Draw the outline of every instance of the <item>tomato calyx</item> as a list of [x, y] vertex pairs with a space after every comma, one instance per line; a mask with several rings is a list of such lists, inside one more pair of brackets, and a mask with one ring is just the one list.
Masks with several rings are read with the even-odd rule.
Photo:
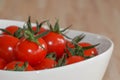
[[80, 56], [84, 56], [84, 51], [81, 46], [78, 45], [78, 43], [86, 36], [83, 34], [76, 36], [71, 40], [71, 44], [74, 46], [69, 47], [66, 43], [66, 46], [71, 55], [72, 56], [76, 56], [74, 55]]
[[40, 28], [41, 28], [43, 24], [47, 22], [47, 20], [44, 20], [46, 21], [42, 21], [39, 25], [38, 21], [36, 21], [36, 31], [34, 31], [34, 34], [38, 34], [40, 32]]
[[0, 31], [7, 33], [8, 35], [12, 35], [10, 32], [4, 29], [0, 28]]
[[59, 20], [57, 19], [54, 26], [51, 25], [49, 21], [47, 21], [47, 25], [48, 25], [50, 31], [53, 32], [60, 34], [61, 34], [65, 37], [69, 39], [72, 39], [63, 33], [64, 32], [72, 26], [73, 25], [71, 25], [67, 27], [62, 30], [60, 29]]
[[39, 45], [43, 48], [42, 45], [40, 45], [39, 41], [38, 43], [38, 38], [40, 38], [44, 36], [50, 32], [48, 31], [46, 31], [36, 36], [28, 30], [25, 30], [24, 33], [25, 40], [26, 39], [30, 41], [34, 42]]
[[93, 57], [95, 55], [85, 56], [84, 51], [87, 50], [94, 48], [99, 45], [99, 43], [94, 45], [87, 46], [83, 47], [84, 46], [79, 45], [79, 42], [86, 36], [83, 34], [76, 36], [72, 39], [71, 44], [73, 45], [71, 47], [66, 44], [66, 46], [72, 57], [73, 56], [80, 56], [85, 58], [86, 59]]
[[48, 58], [56, 61], [56, 56], [55, 52], [52, 52], [48, 54], [47, 53], [46, 58]]
[[18, 29], [13, 35], [13, 36], [18, 38], [19, 39], [23, 37], [23, 29], [22, 28], [18, 28]]
[[58, 60], [58, 64], [55, 66], [58, 67], [66, 65], [66, 61], [67, 57], [68, 57], [66, 53], [64, 53], [62, 57]]
[[32, 30], [32, 28], [31, 19], [29, 15], [28, 20], [26, 23], [27, 24], [23, 26], [23, 30], [24, 36], [27, 40], [37, 43], [39, 45], [41, 44], [38, 42], [38, 38], [40, 38], [44, 36], [50, 32], [47, 30], [46, 31], [41, 33], [42, 34], [36, 35], [34, 35], [38, 33], [41, 27], [46, 21], [44, 21], [39, 24], [38, 23], [36, 20], [36, 26], [37, 24], [36, 28], [37, 27], [36, 31]]
[[71, 48], [67, 46], [67, 48], [71, 55], [72, 56], [76, 55], [77, 56], [84, 56], [84, 51], [81, 46], [77, 45], [75, 45], [74, 48]]
[[26, 62], [18, 61], [13, 61], [9, 63], [4, 67], [4, 70], [13, 71], [33, 71], [35, 69], [30, 65], [29, 64], [29, 63], [25, 61]]
[[79, 35], [74, 37], [71, 42], [73, 43], [71, 44], [77, 45], [85, 36], [85, 34], [81, 34]]
[[25, 71], [28, 66], [28, 62], [23, 62], [25, 63], [21, 66], [18, 65], [21, 63], [17, 62], [15, 65], [15, 67], [13, 71]]
[[35, 35], [39, 33], [40, 29], [41, 28], [43, 24], [47, 22], [47, 20], [43, 21], [39, 24], [37, 20], [36, 23], [36, 30], [33, 30], [32, 28], [31, 17], [29, 15], [28, 20], [24, 26], [23, 26], [25, 30], [27, 29], [28, 30], [33, 34]]

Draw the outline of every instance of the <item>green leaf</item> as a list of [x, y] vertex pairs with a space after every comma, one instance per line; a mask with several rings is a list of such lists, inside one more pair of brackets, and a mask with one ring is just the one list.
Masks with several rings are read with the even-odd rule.
[[15, 71], [25, 71], [25, 70], [28, 66], [28, 62], [23, 62], [25, 63], [21, 66], [18, 65], [21, 63], [17, 62], [19, 63], [16, 63], [14, 70]]
[[7, 33], [8, 35], [12, 35], [10, 32], [4, 29], [0, 28], [1, 31]]
[[69, 47], [69, 46], [66, 45], [66, 46], [68, 50], [73, 57], [74, 54], [74, 49]]
[[69, 29], [72, 25], [69, 26], [59, 32], [63, 32]]
[[22, 34], [23, 29], [22, 28], [18, 28], [18, 29], [14, 34], [15, 37], [20, 38], [23, 36], [23, 32]]
[[58, 18], [54, 26], [54, 32], [60, 33], [58, 32], [60, 32], [59, 25], [59, 21]]
[[34, 34], [29, 31], [30, 30], [25, 30], [24, 33], [25, 38], [31, 40], [29, 41], [34, 41], [35, 37], [34, 39]]
[[49, 31], [48, 30], [40, 34], [35, 37], [37, 39], [46, 35], [51, 31]]
[[77, 45], [76, 45], [74, 49], [74, 55], [80, 56], [84, 56], [84, 51], [81, 46]]
[[28, 30], [32, 33], [34, 33], [33, 29], [32, 31], [31, 19], [30, 21], [31, 17], [29, 15], [27, 23]]
[[70, 48], [70, 47], [66, 45], [67, 48], [71, 55], [73, 56], [77, 55], [75, 56], [84, 56], [84, 52], [81, 46], [77, 45], [76, 46], [75, 44], [73, 48]]
[[76, 44], [80, 42], [85, 36], [84, 34], [80, 34], [82, 35], [75, 36], [72, 40], [72, 42]]
[[26, 24], [24, 24], [23, 27], [23, 31], [27, 29]]
[[35, 33], [37, 34], [40, 30], [40, 29], [44, 23], [45, 23], [49, 20], [44, 20], [46, 21], [43, 21], [39, 24], [37, 20], [36, 23], [37, 29]]
[[65, 54], [62, 56], [63, 57], [58, 60], [58, 65], [57, 63], [56, 67], [64, 66], [66, 64], [67, 54]]
[[82, 46], [83, 50], [87, 50], [95, 47], [99, 45], [100, 43], [96, 44], [91, 46], [83, 47]]
[[46, 21], [42, 21], [39, 25], [39, 28], [41, 28], [43, 24], [47, 22], [49, 20], [44, 20]]
[[56, 53], [54, 52], [52, 52], [48, 54], [47, 53], [46, 58], [50, 58], [51, 59], [56, 60]]
[[62, 33], [61, 33], [64, 37], [68, 39], [73, 39], [71, 38], [66, 35]]
[[47, 23], [47, 24], [50, 30], [50, 31], [54, 31], [53, 27], [52, 26], [48, 20]]
[[37, 20], [36, 23], [36, 28], [37, 28], [35, 32], [36, 35], [40, 30], [39, 24]]
[[39, 43], [38, 38], [45, 36], [49, 31], [44, 32], [36, 36], [33, 36], [35, 35], [28, 30], [25, 30], [24, 33], [25, 38], [30, 41], [34, 42], [44, 49], [44, 47]]

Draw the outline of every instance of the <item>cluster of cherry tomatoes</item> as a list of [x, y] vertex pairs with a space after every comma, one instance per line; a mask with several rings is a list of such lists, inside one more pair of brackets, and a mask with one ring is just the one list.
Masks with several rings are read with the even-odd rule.
[[[27, 71], [38, 70], [48, 69], [56, 67], [58, 67], [70, 64], [77, 62], [79, 62], [92, 57], [98, 55], [98, 53], [95, 47], [99, 44], [93, 45], [91, 43], [85, 42], [79, 42], [86, 36], [83, 34], [77, 35], [76, 37], [72, 39], [68, 36], [62, 33], [70, 27], [64, 28], [66, 29], [61, 30], [59, 26], [58, 19], [56, 22], [54, 26], [53, 26], [48, 22], [50, 21], [44, 21], [39, 24], [40, 23], [36, 22], [36, 26], [32, 26], [31, 24], [30, 17], [29, 18], [25, 25], [22, 26], [24, 27], [21, 27], [13, 25], [8, 26], [4, 29], [0, 29], [2, 32], [0, 35], [0, 69], [3, 70], [23, 71]], [[48, 25], [49, 29], [46, 29], [41, 26], [46, 23]]]

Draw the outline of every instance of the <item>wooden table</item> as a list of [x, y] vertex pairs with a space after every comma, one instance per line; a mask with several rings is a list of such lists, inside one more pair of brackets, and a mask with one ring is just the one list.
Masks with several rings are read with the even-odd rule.
[[112, 39], [115, 45], [114, 51], [110, 62], [108, 66], [107, 70], [103, 79], [104, 80], [120, 80], [120, 50], [119, 52], [120, 46], [120, 5], [120, 0], [0, 0], [0, 18], [8, 19], [21, 20], [27, 20], [27, 17], [30, 15], [32, 17], [32, 21], [38, 20], [40, 21], [48, 19], [53, 23], [55, 22], [55, 18], [58, 18], [62, 27], [65, 27], [69, 25], [73, 24], [72, 30], [73, 29], [79, 30], [83, 31], [86, 31], [103, 35], [107, 36]]

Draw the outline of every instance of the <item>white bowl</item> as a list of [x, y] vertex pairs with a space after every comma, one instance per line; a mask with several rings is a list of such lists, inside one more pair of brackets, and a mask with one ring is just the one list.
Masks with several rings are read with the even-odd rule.
[[[82, 40], [85, 41], [90, 42], [94, 44], [99, 43], [101, 44], [97, 47], [99, 54], [98, 56], [94, 57], [84, 61], [69, 65], [61, 67], [51, 69], [43, 70], [21, 72], [9, 71], [0, 70], [0, 80], [102, 80], [103, 76], [105, 72], [110, 59], [112, 54], [114, 45], [112, 41], [108, 38], [100, 35], [86, 32], [77, 31], [73, 30], [69, 30], [67, 34], [69, 36], [73, 37], [82, 33], [83, 33], [87, 36]], [[23, 26], [24, 22], [17, 21], [5, 20], [0, 20], [0, 27], [3, 28], [4, 28], [9, 25], [14, 25]]]

